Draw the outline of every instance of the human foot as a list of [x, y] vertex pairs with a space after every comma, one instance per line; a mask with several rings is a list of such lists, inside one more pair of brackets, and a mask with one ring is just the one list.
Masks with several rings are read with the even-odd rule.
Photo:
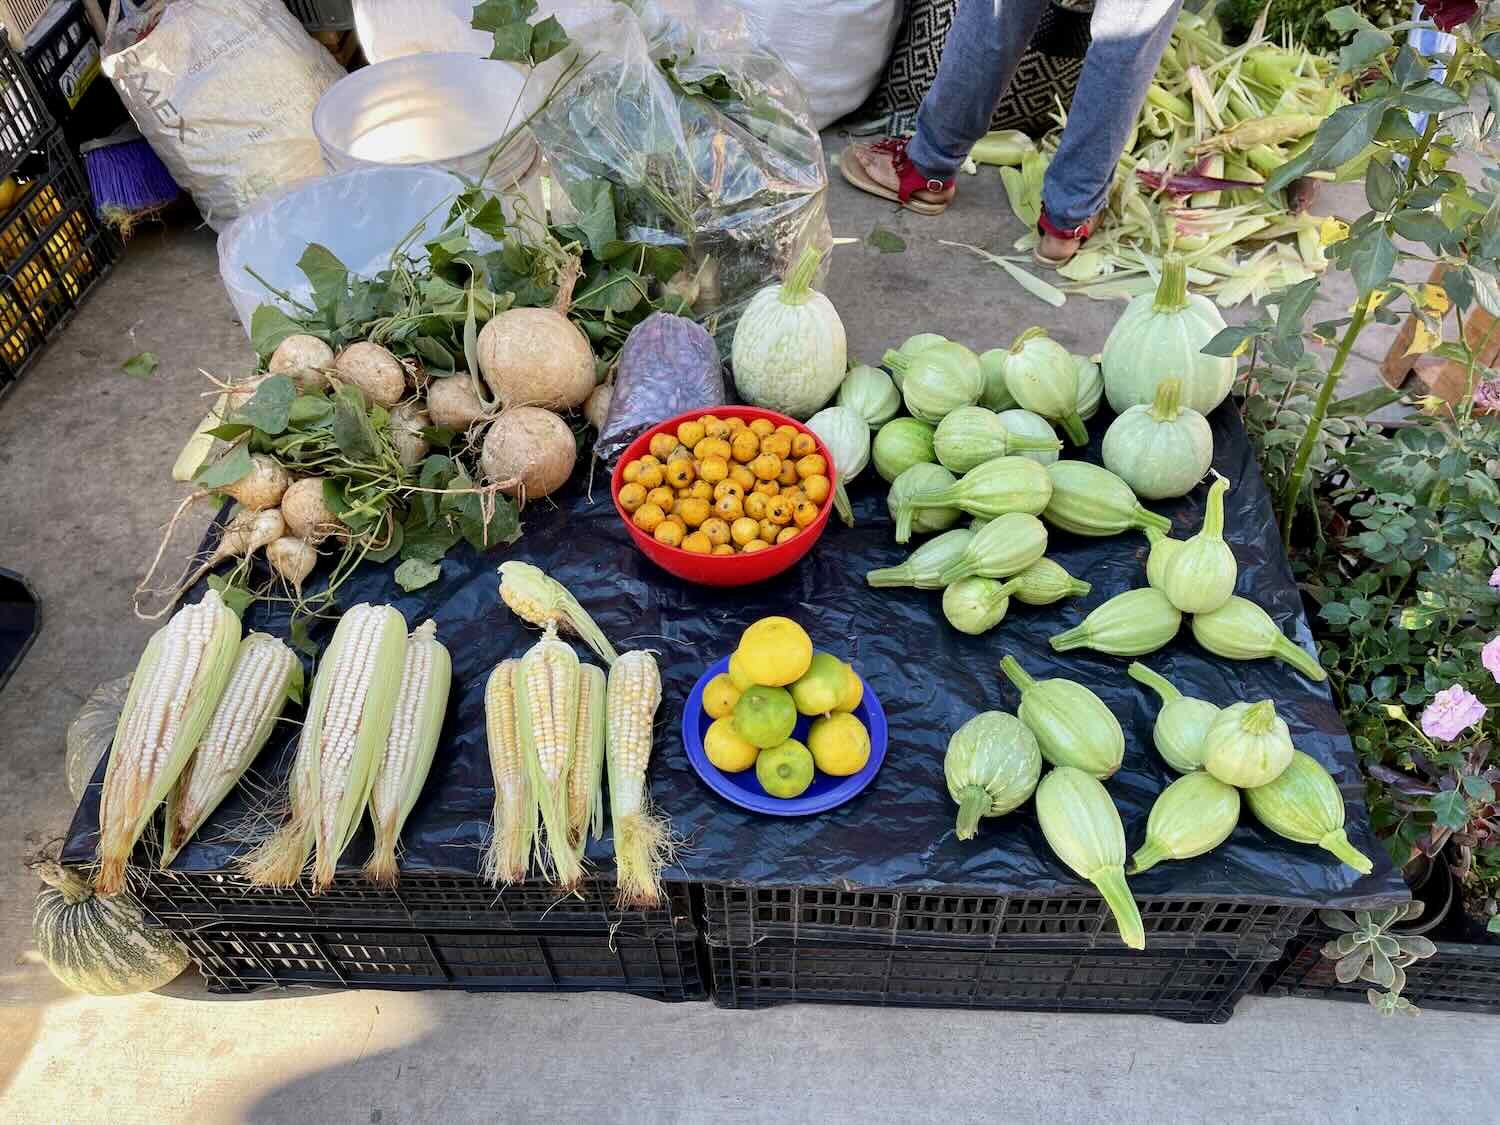
[[951, 177], [945, 180], [927, 176], [912, 163], [906, 151], [907, 138], [887, 138], [872, 144], [852, 144], [846, 148], [839, 162], [841, 172], [848, 182], [867, 193], [895, 201], [918, 214], [935, 215], [945, 210], [955, 193], [955, 181]]

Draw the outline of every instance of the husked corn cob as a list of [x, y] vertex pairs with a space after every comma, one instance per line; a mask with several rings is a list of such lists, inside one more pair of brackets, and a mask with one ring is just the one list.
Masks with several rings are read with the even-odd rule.
[[337, 859], [349, 842], [367, 802], [375, 767], [389, 735], [400, 687], [406, 644], [406, 623], [394, 607], [359, 604], [346, 611], [318, 667], [289, 785], [290, 817], [269, 839], [243, 859], [242, 868], [253, 883], [276, 886], [294, 885], [314, 852], [313, 891], [324, 890], [333, 880]]
[[617, 865], [617, 894], [622, 906], [655, 906], [661, 899], [660, 872], [670, 857], [671, 845], [668, 822], [652, 809], [647, 794], [645, 776], [652, 748], [654, 716], [661, 699], [661, 678], [653, 655], [645, 651], [633, 651], [622, 654], [611, 668], [608, 681], [607, 758], [612, 823]]
[[580, 854], [569, 844], [568, 781], [574, 751], [578, 710], [580, 664], [571, 646], [557, 638], [555, 625], [549, 624], [545, 635], [521, 658], [516, 685], [517, 728], [544, 828], [553, 881], [564, 887], [574, 886], [581, 876]]
[[451, 681], [451, 658], [446, 648], [435, 638], [436, 623], [429, 619], [408, 636], [401, 682], [390, 733], [378, 762], [369, 800], [369, 810], [375, 838], [374, 848], [365, 869], [367, 877], [379, 884], [394, 885], [398, 879], [397, 848], [400, 832], [423, 787], [435, 753], [447, 705]]
[[575, 750], [568, 777], [569, 839], [571, 845], [581, 854], [589, 831], [598, 839], [602, 837], [604, 817], [601, 779], [605, 755], [606, 677], [602, 670], [592, 665], [582, 665], [580, 669], [578, 710], [575, 731]]
[[182, 608], [152, 636], [138, 663], [116, 731], [103, 783], [100, 807], [99, 872], [95, 888], [101, 895], [112, 895], [125, 888], [127, 863], [133, 848], [160, 802], [170, 791], [208, 725], [233, 669], [241, 631], [239, 619], [211, 589], [198, 604]]
[[494, 782], [493, 831], [483, 862], [484, 874], [494, 885], [523, 881], [527, 871], [538, 811], [517, 726], [517, 704], [516, 689], [520, 660], [506, 659], [493, 670], [486, 685], [485, 704], [488, 749]]
[[256, 631], [241, 640], [229, 680], [216, 706], [205, 733], [167, 799], [166, 823], [160, 865], [164, 870], [236, 784], [267, 741], [289, 698], [301, 699], [303, 680], [302, 666], [290, 648], [279, 639]]
[[500, 579], [499, 592], [502, 600], [518, 616], [529, 623], [543, 628], [552, 624], [562, 631], [575, 633], [607, 664], [612, 664], [617, 657], [616, 651], [590, 616], [572, 594], [561, 584], [533, 564], [513, 560], [502, 563], [499, 568]]

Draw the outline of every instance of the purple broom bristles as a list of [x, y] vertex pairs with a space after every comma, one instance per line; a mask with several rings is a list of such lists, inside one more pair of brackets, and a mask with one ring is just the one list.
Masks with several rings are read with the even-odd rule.
[[181, 193], [180, 187], [147, 142], [138, 138], [122, 142], [94, 147], [84, 153], [85, 166], [98, 213], [108, 222], [126, 226], [133, 220], [165, 207], [175, 201]]

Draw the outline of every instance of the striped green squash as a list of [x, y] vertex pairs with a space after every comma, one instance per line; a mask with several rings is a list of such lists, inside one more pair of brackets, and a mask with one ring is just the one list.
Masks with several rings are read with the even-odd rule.
[[91, 884], [77, 872], [48, 859], [35, 864], [34, 871], [48, 885], [37, 895], [33, 918], [33, 936], [41, 955], [55, 976], [70, 990], [97, 995], [124, 995], [153, 990], [171, 981], [187, 967], [190, 957], [175, 936], [167, 931], [147, 928], [140, 907], [128, 893], [106, 898], [94, 894]]

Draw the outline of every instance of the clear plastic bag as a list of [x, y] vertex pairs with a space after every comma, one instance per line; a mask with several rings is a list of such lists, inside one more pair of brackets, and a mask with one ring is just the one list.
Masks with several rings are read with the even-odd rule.
[[111, 746], [121, 714], [124, 708], [133, 674], [127, 675], [100, 683], [90, 694], [67, 729], [66, 740], [65, 777], [69, 792], [75, 801], [80, 801], [102, 758]]
[[693, 410], [722, 406], [726, 401], [721, 362], [714, 341], [702, 326], [684, 317], [658, 312], [648, 317], [633, 329], [620, 352], [607, 416], [595, 445], [596, 457], [611, 464], [643, 430], [667, 418]]
[[753, 38], [745, 13], [723, 0], [648, 0], [570, 14], [566, 27], [578, 53], [566, 52], [546, 66], [560, 68], [569, 59], [582, 60], [579, 72], [531, 123], [557, 181], [575, 203], [584, 198], [589, 180], [609, 180], [624, 238], [682, 248], [688, 261], [672, 287], [688, 300], [693, 316], [707, 323], [726, 352], [738, 314], [756, 290], [783, 274], [807, 244], [826, 249], [832, 242], [825, 206], [827, 179], [822, 146], [802, 90], [782, 61]]

